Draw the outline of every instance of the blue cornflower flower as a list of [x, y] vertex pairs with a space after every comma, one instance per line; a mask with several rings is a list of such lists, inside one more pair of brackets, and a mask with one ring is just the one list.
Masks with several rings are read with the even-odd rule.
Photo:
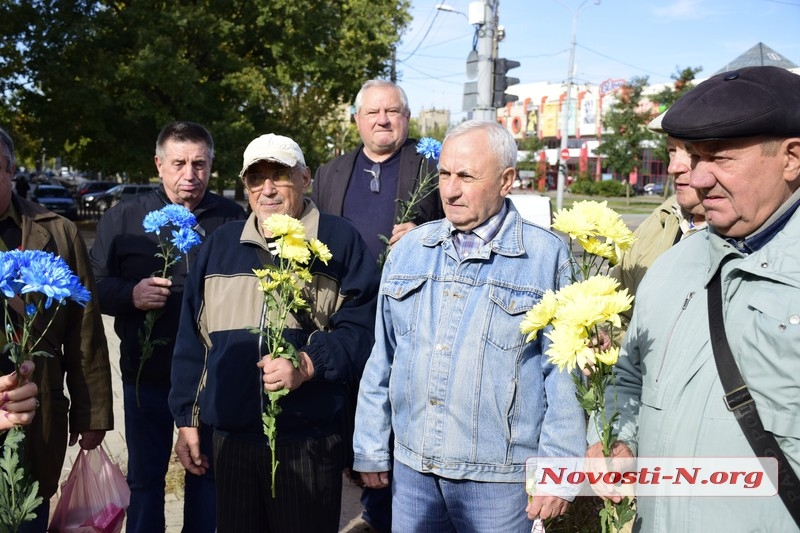
[[195, 231], [190, 228], [183, 227], [176, 231], [174, 229], [172, 232], [173, 237], [172, 242], [178, 249], [180, 251], [185, 254], [193, 247], [201, 243], [199, 235]]
[[170, 221], [162, 209], [159, 210], [149, 212], [145, 217], [143, 221], [143, 226], [146, 233], [155, 233], [156, 235], [160, 235], [160, 230]]
[[38, 250], [26, 250], [20, 253], [18, 267], [18, 280], [22, 285], [19, 294], [25, 294], [38, 292], [46, 296], [45, 309], [49, 309], [54, 299], [60, 304], [68, 298], [83, 306], [90, 298], [90, 294], [80, 282], [79, 278], [71, 272], [70, 268], [62, 258], [51, 253]]
[[434, 138], [428, 137], [423, 137], [418, 143], [416, 147], [416, 151], [427, 159], [438, 159], [441, 151], [442, 143]]
[[[42, 250], [15, 250], [7, 252], [0, 252], [0, 291], [8, 298], [23, 294], [40, 293], [46, 297], [45, 308], [49, 308], [55, 299], [60, 305], [66, 299], [70, 299], [82, 305], [89, 301], [91, 295], [81, 283], [79, 278], [72, 273], [68, 265], [61, 257]], [[35, 315], [37, 306], [29, 303], [24, 310], [29, 315]]]
[[17, 264], [17, 254], [13, 252], [3, 252], [0, 257], [0, 291], [8, 298], [12, 298], [18, 293], [20, 286], [16, 279], [18, 271]]
[[193, 228], [196, 224], [196, 217], [186, 208], [176, 204], [170, 204], [161, 209], [161, 210], [168, 219], [170, 223], [180, 228]]

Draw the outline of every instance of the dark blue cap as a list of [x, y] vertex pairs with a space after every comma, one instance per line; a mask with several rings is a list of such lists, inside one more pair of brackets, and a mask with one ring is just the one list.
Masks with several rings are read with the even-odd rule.
[[800, 76], [782, 68], [771, 66], [746, 67], [716, 75], [699, 84], [676, 101], [668, 110], [662, 119], [661, 126], [669, 135], [683, 140], [692, 141], [760, 136], [789, 137], [800, 136]]

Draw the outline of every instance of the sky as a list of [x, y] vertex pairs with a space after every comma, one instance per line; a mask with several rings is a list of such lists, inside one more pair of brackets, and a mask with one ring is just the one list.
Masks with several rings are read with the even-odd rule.
[[[505, 27], [505, 38], [500, 42], [498, 56], [519, 61], [521, 66], [510, 71], [508, 75], [519, 78], [521, 83], [547, 82], [564, 84], [568, 76], [569, 56], [573, 21], [577, 21], [574, 79], [576, 83], [598, 84], [608, 79], [647, 77], [651, 84], [666, 83], [680, 70], [690, 67], [703, 67], [697, 78], [709, 77], [760, 41], [800, 67], [800, 0], [602, 0], [598, 6], [595, 0], [499, 0], [499, 25]], [[472, 47], [474, 31], [467, 18], [470, 0], [411, 0], [412, 19], [397, 49], [398, 82], [407, 93], [413, 117], [422, 109], [450, 109], [452, 123], [467, 117], [462, 109], [463, 87], [466, 80], [466, 58]], [[465, 15], [437, 10], [439, 3], [444, 3]]]

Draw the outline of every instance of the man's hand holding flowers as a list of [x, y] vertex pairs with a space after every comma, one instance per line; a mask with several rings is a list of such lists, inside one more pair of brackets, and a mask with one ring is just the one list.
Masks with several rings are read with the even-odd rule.
[[303, 383], [312, 379], [314, 375], [314, 366], [309, 356], [304, 352], [298, 352], [299, 366], [295, 367], [293, 363], [288, 359], [280, 357], [273, 358], [271, 354], [265, 355], [257, 365], [263, 370], [263, 378], [265, 393], [274, 392], [284, 388], [291, 392], [300, 387]]
[[166, 304], [172, 283], [168, 278], [156, 277], [143, 278], [134, 288], [132, 293], [133, 305], [138, 309], [146, 311], [163, 308]]
[[0, 410], [2, 414], [0, 418], [0, 431], [9, 429], [15, 425], [28, 425], [33, 421], [38, 404], [38, 386], [29, 379], [35, 368], [34, 363], [29, 360], [22, 363], [19, 370], [4, 376], [0, 376]]

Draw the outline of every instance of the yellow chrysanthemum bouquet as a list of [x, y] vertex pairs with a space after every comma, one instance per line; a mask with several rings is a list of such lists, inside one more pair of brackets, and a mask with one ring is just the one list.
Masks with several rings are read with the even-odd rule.
[[[619, 413], [608, 415], [605, 406], [605, 393], [613, 381], [613, 367], [619, 357], [619, 347], [614, 341], [614, 328], [621, 328], [620, 313], [630, 309], [633, 299], [626, 289], [619, 290], [619, 283], [608, 275], [608, 270], [618, 262], [620, 254], [630, 248], [635, 238], [617, 213], [608, 207], [606, 202], [583, 201], [574, 204], [572, 208], [559, 211], [554, 218], [553, 229], [568, 234], [571, 248], [576, 240], [583, 252], [573, 260], [572, 283], [556, 292], [547, 291], [540, 302], [528, 312], [520, 326], [528, 341], [534, 340], [539, 331], [551, 326], [544, 334], [552, 343], [544, 355], [562, 371], [572, 372], [576, 385], [578, 401], [584, 410], [590, 415], [602, 440], [604, 455], [608, 458], [616, 436], [613, 425]], [[606, 500], [600, 514], [603, 531], [617, 531], [633, 518], [632, 501], [625, 497], [618, 505]]]
[[[280, 357], [287, 359], [298, 369], [300, 362], [299, 354], [295, 346], [285, 339], [283, 334], [290, 313], [304, 312], [310, 307], [304, 293], [307, 285], [312, 282], [311, 265], [316, 258], [326, 265], [332, 256], [327, 246], [317, 239], [306, 240], [304, 226], [300, 221], [287, 215], [273, 214], [262, 225], [274, 241], [271, 246], [274, 262], [254, 271], [259, 280], [259, 288], [263, 295], [267, 316], [262, 328], [252, 328], [253, 332], [259, 334], [264, 338], [265, 349], [272, 359]], [[265, 392], [268, 400], [262, 418], [264, 434], [268, 437], [272, 458], [272, 497], [276, 496], [275, 475], [278, 465], [276, 456], [277, 418], [281, 411], [278, 401], [290, 392], [288, 388]]]

